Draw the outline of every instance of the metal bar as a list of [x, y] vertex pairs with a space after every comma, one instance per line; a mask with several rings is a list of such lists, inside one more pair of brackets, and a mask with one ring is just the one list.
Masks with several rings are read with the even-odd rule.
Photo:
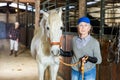
[[32, 28], [34, 24], [34, 10], [33, 12], [34, 8], [32, 5]]
[[[110, 9], [116, 8], [120, 8], [120, 6], [114, 6], [112, 7], [105, 7], [105, 10]], [[100, 10], [95, 10], [97, 11], [87, 12], [88, 13], [93, 13], [100, 12]], [[111, 4], [111, 6], [112, 6], [112, 5]]]
[[120, 13], [114, 13], [116, 12], [110, 13], [111, 12], [106, 12], [106, 14], [120, 14]]
[[100, 13], [101, 11], [100, 16], [101, 20], [100, 18], [101, 22], [100, 20], [100, 39], [102, 39], [102, 35], [104, 35], [104, 25], [105, 21], [104, 23], [105, 19], [104, 21], [105, 17], [105, 0], [101, 0], [101, 9]]
[[59, 7], [58, 6], [58, 0], [55, 0], [55, 8]]
[[[87, 12], [88, 13], [99, 13], [100, 11], [101, 10], [96, 10], [98, 11]], [[105, 7], [105, 10], [109, 9], [113, 9], [112, 8], [108, 8], [106, 9]], [[118, 7], [119, 9], [120, 7], [120, 6]], [[113, 6], [113, 8], [114, 8], [114, 7]], [[107, 13], [106, 12], [106, 14], [107, 14]]]
[[55, 7], [55, 4], [51, 5], [49, 4], [47, 8], [50, 9], [48, 8]]
[[43, 4], [47, 4], [50, 0], [45, 0], [45, 1], [40, 4], [42, 5]]
[[27, 3], [25, 4], [26, 8], [25, 12], [26, 20], [25, 24], [26, 30], [26, 47], [28, 47], [28, 7]]
[[110, 17], [108, 18], [103, 18], [106, 19], [120, 19], [120, 17]]
[[96, 11], [88, 12], [86, 13], [100, 13], [100, 10]]
[[[105, 0], [101, 0], [101, 9], [100, 13], [101, 11], [100, 16], [101, 20], [100, 18], [101, 22], [100, 20], [100, 28], [99, 37], [100, 41], [102, 41], [102, 37], [104, 33], [104, 25], [105, 21], [104, 23], [105, 19], [104, 21], [105, 13]], [[101, 80], [101, 75], [100, 77], [101, 71], [100, 73], [101, 69], [101, 67], [102, 66], [98, 65], [98, 71], [99, 69], [98, 73], [99, 77], [98, 76], [99, 80]]]
[[7, 3], [6, 12], [6, 23], [9, 23], [9, 4], [11, 3]]
[[69, 17], [69, 0], [66, 0], [66, 4], [65, 17], [65, 21], [68, 21], [68, 22], [65, 22], [65, 26], [66, 26], [65, 30], [66, 32], [69, 31], [69, 19], [68, 15]]
[[17, 0], [17, 20], [19, 23], [19, 0]]
[[114, 6], [112, 7], [106, 7], [105, 10], [108, 9], [116, 8], [120, 8], [120, 6]]

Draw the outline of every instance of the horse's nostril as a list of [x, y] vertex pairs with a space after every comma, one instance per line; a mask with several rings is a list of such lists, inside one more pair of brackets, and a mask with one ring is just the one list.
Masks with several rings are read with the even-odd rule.
[[60, 50], [51, 50], [51, 54], [55, 55], [53, 56], [58, 56], [60, 54]]
[[51, 53], [54, 54], [53, 50], [52, 49]]

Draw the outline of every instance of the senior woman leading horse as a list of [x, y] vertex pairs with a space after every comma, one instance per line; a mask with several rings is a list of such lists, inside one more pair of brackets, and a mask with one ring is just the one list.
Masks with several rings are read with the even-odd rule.
[[[68, 56], [72, 56], [72, 61], [71, 63], [73, 64], [79, 61], [80, 60], [81, 60], [81, 64], [80, 64], [76, 66], [72, 66], [72, 70], [71, 77], [72, 80], [95, 80], [96, 78], [96, 64], [100, 64], [102, 62], [102, 58], [101, 55], [99, 42], [93, 37], [90, 34], [91, 27], [89, 18], [87, 17], [81, 17], [83, 18], [79, 18], [77, 27], [78, 33], [78, 35], [73, 37], [72, 42], [72, 47], [73, 53], [67, 53], [63, 52], [65, 53], [60, 55], [67, 57]], [[80, 69], [80, 68], [82, 65], [83, 62], [84, 64], [84, 78], [82, 72]], [[87, 60], [86, 58], [87, 56]]]

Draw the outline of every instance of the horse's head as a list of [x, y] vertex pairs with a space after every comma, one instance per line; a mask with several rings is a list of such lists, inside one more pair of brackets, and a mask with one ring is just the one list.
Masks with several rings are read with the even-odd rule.
[[52, 10], [48, 12], [43, 12], [43, 16], [46, 21], [44, 28], [45, 28], [45, 31], [49, 41], [50, 41], [51, 48], [50, 51], [52, 54], [52, 55], [56, 56], [59, 55], [60, 51], [61, 44], [62, 30], [63, 26], [62, 17], [61, 18], [62, 14], [62, 10], [61, 7], [58, 11], [56, 10]]

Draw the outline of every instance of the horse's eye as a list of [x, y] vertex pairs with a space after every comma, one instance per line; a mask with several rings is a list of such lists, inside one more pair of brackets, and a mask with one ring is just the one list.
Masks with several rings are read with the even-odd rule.
[[47, 30], [49, 30], [49, 27], [47, 27]]
[[62, 30], [66, 29], [64, 27], [60, 27], [61, 31]]
[[61, 27], [59, 28], [62, 30], [65, 28]]

